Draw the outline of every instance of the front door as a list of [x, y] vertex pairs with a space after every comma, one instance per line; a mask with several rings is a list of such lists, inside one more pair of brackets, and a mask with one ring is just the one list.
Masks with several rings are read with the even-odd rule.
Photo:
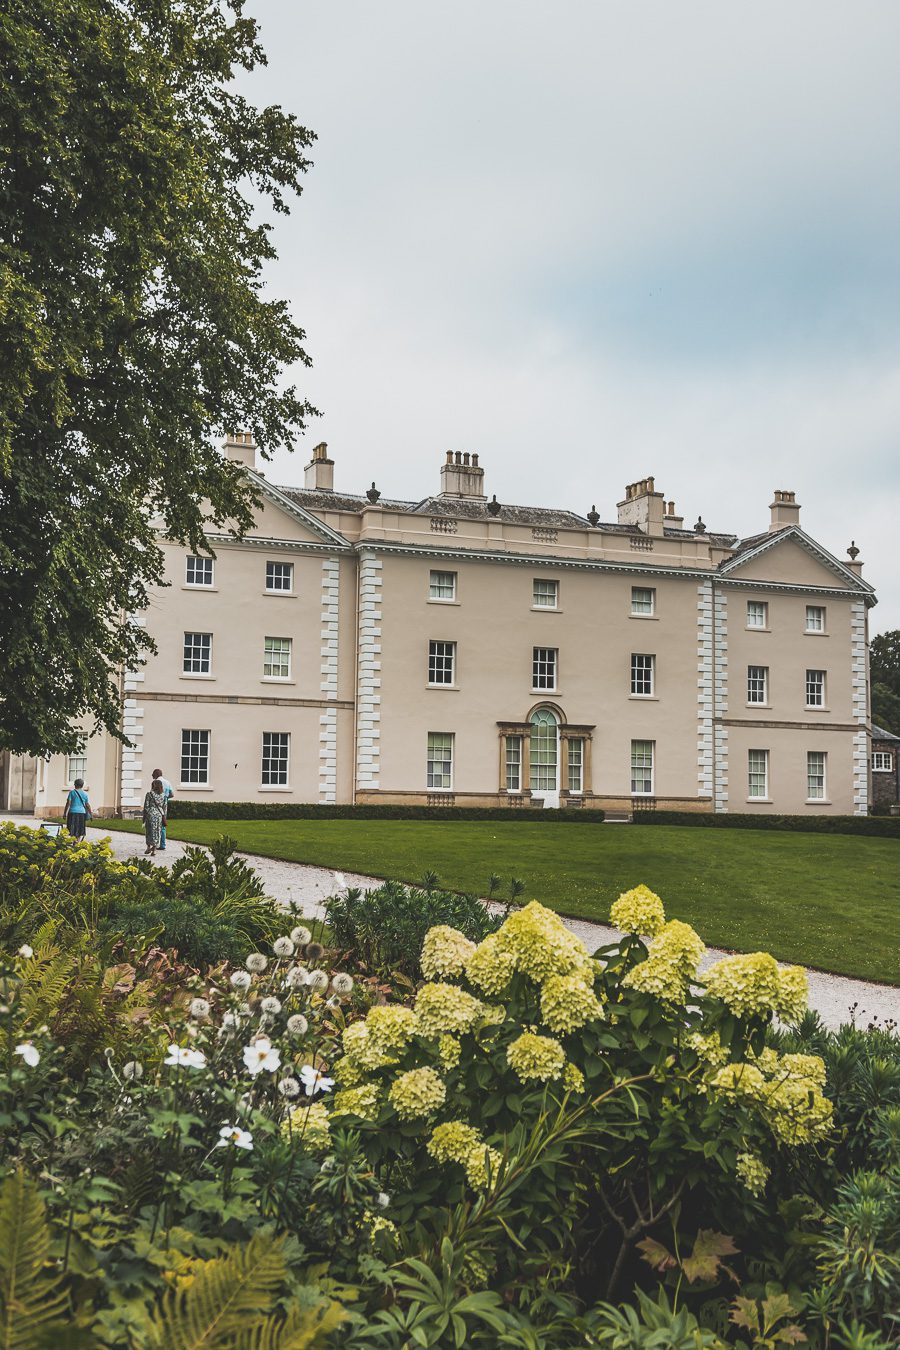
[[530, 786], [533, 800], [542, 799], [544, 808], [558, 808], [560, 804], [559, 777], [559, 726], [555, 715], [550, 709], [537, 709], [530, 717]]

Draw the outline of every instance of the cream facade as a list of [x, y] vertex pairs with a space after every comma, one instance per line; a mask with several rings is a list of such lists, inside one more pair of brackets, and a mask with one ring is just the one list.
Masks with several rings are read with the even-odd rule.
[[[83, 767], [95, 809], [136, 812], [155, 766], [163, 769], [181, 799], [534, 807], [591, 806], [626, 814], [648, 809], [865, 814], [870, 803], [867, 610], [876, 601], [855, 554], [842, 562], [803, 532], [792, 492], [776, 492], [767, 530], [749, 539], [684, 523], [650, 478], [628, 485], [612, 522], [596, 514], [514, 506], [488, 499], [477, 455], [448, 454], [437, 494], [418, 502], [336, 493], [326, 446], [315, 448], [303, 488], [271, 486], [255, 469], [253, 442], [241, 434], [226, 442], [226, 453], [244, 463], [262, 497], [254, 532], [242, 540], [210, 534], [214, 558], [196, 558], [165, 541], [166, 582], [136, 621], [146, 625], [159, 650], [144, 669], [123, 675], [123, 725], [130, 747], [101, 736], [87, 742]], [[38, 766], [35, 806], [42, 815], [58, 812], [74, 765], [59, 756]]]

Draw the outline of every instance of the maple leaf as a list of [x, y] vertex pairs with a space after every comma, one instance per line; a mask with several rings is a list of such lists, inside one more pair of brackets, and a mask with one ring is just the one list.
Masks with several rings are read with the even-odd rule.
[[677, 1266], [677, 1261], [664, 1245], [651, 1238], [646, 1238], [635, 1244], [642, 1252], [642, 1258], [655, 1270], [662, 1272]]
[[738, 1250], [730, 1236], [710, 1230], [699, 1230], [691, 1256], [684, 1259], [682, 1263], [685, 1274], [690, 1282], [698, 1280], [714, 1280], [718, 1272], [723, 1256], [736, 1254]]

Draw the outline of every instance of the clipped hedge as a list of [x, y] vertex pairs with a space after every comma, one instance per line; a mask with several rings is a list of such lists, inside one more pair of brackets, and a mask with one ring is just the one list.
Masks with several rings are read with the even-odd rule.
[[597, 824], [604, 822], [605, 814], [603, 810], [581, 808], [569, 809], [436, 807], [392, 805], [323, 805], [311, 803], [278, 802], [274, 803], [186, 801], [175, 797], [169, 804], [169, 814], [174, 819], [255, 820], [300, 819], [361, 819], [484, 821], [527, 821], [568, 822]]
[[638, 812], [634, 818], [634, 824], [692, 826], [716, 828], [855, 835], [895, 838], [900, 839], [900, 818], [844, 815], [821, 816], [725, 813], [701, 813], [656, 810]]

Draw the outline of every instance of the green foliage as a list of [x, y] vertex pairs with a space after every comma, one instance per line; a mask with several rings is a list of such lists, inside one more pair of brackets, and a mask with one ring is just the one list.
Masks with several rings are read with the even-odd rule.
[[64, 1329], [69, 1300], [60, 1273], [52, 1270], [50, 1263], [50, 1235], [43, 1201], [36, 1185], [19, 1169], [5, 1179], [0, 1192], [0, 1347], [4, 1350], [33, 1350], [40, 1344], [50, 1344]]
[[892, 630], [873, 637], [870, 644], [870, 676], [872, 688], [872, 719], [874, 723], [900, 736], [900, 630]]
[[676, 1310], [671, 1306], [664, 1290], [660, 1289], [655, 1300], [640, 1290], [636, 1290], [636, 1305], [600, 1305], [584, 1318], [584, 1328], [591, 1338], [587, 1343], [606, 1347], [610, 1350], [724, 1350], [723, 1343], [714, 1332], [700, 1325], [696, 1316], [684, 1306]]
[[8, 0], [0, 29], [0, 161], [4, 165], [0, 210], [0, 365], [0, 612], [1, 746], [32, 753], [76, 749], [78, 719], [89, 718], [117, 732], [120, 712], [118, 670], [134, 666], [153, 643], [123, 616], [142, 610], [163, 569], [155, 524], [161, 520], [169, 537], [202, 551], [204, 518], [221, 530], [249, 528], [254, 494], [246, 475], [214, 449], [214, 436], [242, 427], [250, 428], [264, 451], [292, 442], [312, 410], [281, 378], [287, 366], [308, 361], [285, 304], [263, 295], [262, 270], [275, 255], [269, 225], [259, 217], [260, 201], [280, 213], [299, 186], [312, 136], [279, 107], [255, 108], [240, 92], [239, 76], [265, 63], [255, 24], [239, 1], [181, 0], [161, 6], [153, 0]]
[[413, 982], [421, 979], [420, 953], [427, 930], [443, 923], [459, 930], [469, 939], [477, 942], [500, 926], [502, 919], [489, 913], [477, 897], [441, 890], [431, 885], [415, 888], [389, 882], [365, 893], [353, 887], [324, 901], [325, 917], [335, 948], [344, 952], [365, 969], [382, 976], [401, 975]]
[[763, 814], [684, 812], [665, 810], [641, 812], [639, 825], [666, 826], [694, 826], [705, 828], [798, 832], [803, 833], [860, 835], [869, 837], [900, 838], [900, 820], [866, 816], [802, 816]]
[[170, 803], [170, 816], [175, 819], [258, 820], [297, 819], [364, 819], [482, 821], [525, 822], [598, 824], [604, 822], [605, 812], [592, 808], [528, 809], [459, 807], [443, 806], [438, 808], [407, 805], [328, 805], [288, 802], [281, 803], [188, 801], [180, 798]]

